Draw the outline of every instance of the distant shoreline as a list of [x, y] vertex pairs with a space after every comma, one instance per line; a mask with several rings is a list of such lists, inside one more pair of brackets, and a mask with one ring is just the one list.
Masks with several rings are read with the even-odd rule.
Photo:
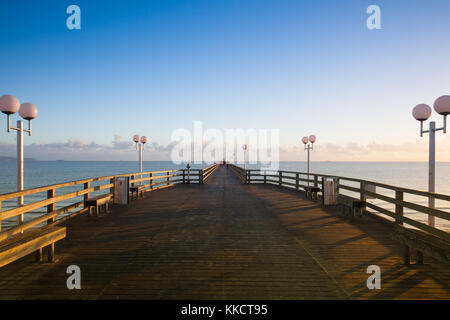
[[[0, 161], [16, 161], [17, 158], [16, 157], [12, 157], [0, 156]], [[24, 158], [24, 161], [38, 161], [37, 159], [33, 158]]]
[[[51, 160], [39, 160], [35, 158], [24, 158], [24, 161], [49, 162], [136, 162], [136, 160], [65, 160], [61, 159]], [[344, 161], [323, 160], [319, 161], [314, 161], [314, 163], [429, 163], [426, 161]], [[16, 161], [15, 157], [0, 156], [0, 162]], [[144, 160], [143, 162], [151, 163], [152, 162], [173, 162], [170, 160]], [[280, 161], [280, 163], [305, 163], [305, 161], [291, 161], [288, 160], [284, 161]], [[435, 163], [449, 163], [450, 165], [450, 161], [438, 161]]]

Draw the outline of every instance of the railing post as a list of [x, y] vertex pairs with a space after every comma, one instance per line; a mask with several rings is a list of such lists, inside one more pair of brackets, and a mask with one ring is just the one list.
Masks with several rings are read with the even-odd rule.
[[264, 171], [264, 184], [267, 184], [267, 171]]
[[182, 183], [185, 184], [186, 182], [185, 171], [183, 168], [182, 173], [183, 171], [182, 176]]
[[282, 173], [283, 172], [279, 171], [279, 186], [282, 186]]
[[[403, 221], [401, 219], [403, 216], [403, 206], [399, 204], [395, 204], [395, 212], [396, 216], [397, 216], [395, 220], [396, 224], [401, 225], [403, 225]], [[403, 192], [396, 190], [395, 193], [395, 199], [398, 201], [403, 201], [404, 195], [403, 197]]]
[[[153, 182], [154, 182], [153, 179], [150, 179], [150, 188], [152, 191], [154, 187]], [[150, 173], [149, 176], [151, 178], [153, 178], [153, 173]]]
[[110, 193], [113, 197], [114, 195], [114, 186], [115, 188], [114, 181], [115, 181], [114, 178], [111, 178], [110, 180], [110, 184], [114, 184], [113, 185], [110, 189]]
[[360, 200], [365, 201], [366, 201], [365, 188], [365, 183], [366, 182], [362, 181], [360, 183]]
[[199, 183], [202, 184], [203, 184], [203, 170], [202, 168], [199, 172]]
[[246, 173], [246, 182], [247, 184], [251, 184], [251, 175], [250, 170], [247, 170]]
[[168, 178], [167, 176], [167, 185], [170, 185], [170, 173], [168, 170], [167, 174]]
[[[85, 190], [90, 188], [90, 182], [85, 182], [83, 185], [83, 189]], [[83, 197], [84, 201], [88, 200], [90, 195], [90, 193], [85, 193]], [[91, 215], [91, 209], [89, 206], [89, 211], [88, 213], [90, 217]], [[86, 208], [84, 205], [83, 203], [83, 207]]]
[[295, 180], [296, 187], [297, 192], [299, 189], [299, 173], [296, 173], [296, 182]]
[[314, 187], [316, 187], [317, 189], [318, 185], [318, 176], [316, 175], [314, 175]]
[[[133, 175], [131, 175], [131, 180], [134, 180], [135, 178], [135, 176]], [[135, 185], [134, 181], [132, 184], [131, 182], [131, 186], [135, 186]]]
[[[51, 199], [52, 198], [55, 196], [55, 189], [51, 189], [47, 191], [47, 199]], [[55, 203], [54, 203], [47, 205], [47, 213], [49, 213], [55, 211]], [[51, 223], [55, 222], [55, 217], [54, 217], [47, 220], [47, 224], [51, 224]]]
[[[90, 182], [86, 182], [85, 184], [84, 182], [84, 190], [89, 189], [90, 187]], [[84, 200], [85, 200], [89, 199], [89, 195], [91, 194], [87, 193], [85, 194], [84, 195]]]

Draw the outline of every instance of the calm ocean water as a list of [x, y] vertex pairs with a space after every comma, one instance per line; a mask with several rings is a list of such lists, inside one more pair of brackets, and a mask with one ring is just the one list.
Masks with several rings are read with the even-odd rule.
[[[404, 187], [426, 191], [428, 180], [428, 170], [427, 163], [409, 162], [312, 162], [311, 172], [364, 179]], [[26, 161], [24, 167], [24, 183], [25, 189], [87, 178], [134, 172], [138, 171], [136, 162], [131, 161]], [[0, 194], [16, 191], [16, 161], [2, 161], [0, 165]], [[436, 192], [450, 195], [450, 163], [437, 163], [436, 168]], [[152, 171], [170, 169], [184, 168], [186, 165], [176, 165], [171, 162], [143, 162], [143, 171]], [[280, 170], [306, 172], [306, 162], [280, 162]], [[427, 198], [411, 196], [405, 200], [427, 205]], [[43, 193], [25, 197], [25, 203], [45, 198]], [[449, 203], [437, 201], [436, 206], [446, 211], [450, 210]], [[3, 210], [15, 206], [15, 200], [11, 201], [4, 201], [2, 205]], [[438, 219], [436, 224], [446, 230], [450, 230], [448, 223]], [[426, 216], [422, 214], [416, 214], [410, 212], [417, 220], [426, 221]], [[80, 189], [72, 187], [67, 187], [59, 193], [64, 193]], [[57, 207], [61, 207], [70, 203], [70, 201], [59, 203]], [[378, 190], [376, 191], [392, 196], [388, 191]], [[8, 225], [15, 222], [8, 220], [4, 224]], [[389, 204], [383, 204], [384, 207], [392, 209]], [[43, 210], [38, 210], [33, 214], [41, 214]], [[193, 165], [193, 168], [200, 168], [202, 165]], [[256, 165], [249, 165], [248, 168], [256, 168]]]

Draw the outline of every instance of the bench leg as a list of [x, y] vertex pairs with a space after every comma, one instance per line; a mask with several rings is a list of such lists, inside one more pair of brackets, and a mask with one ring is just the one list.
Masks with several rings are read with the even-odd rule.
[[55, 260], [54, 249], [55, 251], [55, 244], [53, 243], [50, 245], [49, 246], [48, 261], [50, 262], [54, 262]]
[[404, 264], [406, 265], [410, 265], [410, 250], [409, 246], [405, 245], [404, 248]]
[[36, 252], [36, 262], [41, 262], [42, 260], [42, 248], [39, 248]]
[[419, 265], [423, 265], [423, 253], [421, 251], [417, 250], [417, 264]]

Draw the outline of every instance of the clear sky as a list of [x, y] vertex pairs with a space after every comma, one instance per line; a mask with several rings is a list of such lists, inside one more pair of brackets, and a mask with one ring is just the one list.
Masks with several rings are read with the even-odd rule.
[[[450, 93], [450, 0], [419, 1], [415, 0], [365, 1], [234, 0], [58, 1], [39, 1], [1, 0], [0, 5], [0, 95], [13, 94], [23, 102], [33, 102], [39, 109], [39, 116], [33, 123], [33, 136], [25, 138], [27, 156], [43, 159], [110, 160], [136, 159], [130, 141], [133, 134], [146, 134], [154, 145], [147, 153], [146, 159], [167, 159], [171, 133], [178, 128], [192, 129], [193, 121], [201, 120], [205, 128], [227, 129], [232, 128], [280, 129], [281, 160], [303, 160], [305, 155], [300, 145], [300, 137], [314, 133], [318, 139], [314, 157], [319, 160], [427, 161], [427, 136], [420, 138], [418, 124], [411, 116], [411, 109], [418, 103], [432, 104], [437, 97]], [[14, 156], [15, 135], [6, 133], [4, 119], [0, 124], [0, 156]], [[450, 134], [437, 133], [437, 161], [450, 161]], [[68, 30], [66, 7], [76, 3], [81, 9], [81, 30]], [[372, 4], [381, 7], [381, 30], [368, 30], [366, 8]], [[442, 121], [440, 117], [434, 116], [439, 125]]]

